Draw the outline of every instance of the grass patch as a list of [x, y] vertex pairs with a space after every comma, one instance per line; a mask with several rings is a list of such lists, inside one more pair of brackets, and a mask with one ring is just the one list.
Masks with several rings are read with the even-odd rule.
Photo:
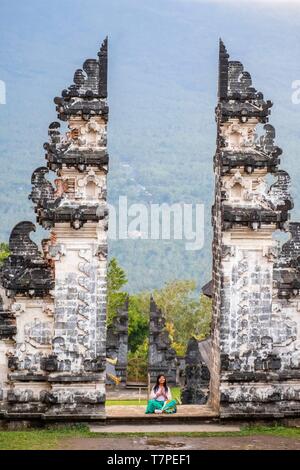
[[0, 431], [0, 450], [48, 450], [55, 449], [57, 446], [59, 441], [64, 438], [75, 437], [92, 437], [87, 426], [79, 425], [75, 425], [70, 427], [55, 429], [56, 428], [38, 430], [16, 431]]
[[[147, 400], [143, 399], [140, 400], [134, 399], [119, 400], [117, 399], [106, 400], [106, 406], [124, 406], [129, 405], [127, 406], [133, 405], [137, 405], [146, 406], [147, 404]], [[171, 387], [172, 398], [175, 399], [180, 399], [180, 394], [181, 392], [180, 387]]]
[[105, 438], [134, 437], [162, 437], [166, 438], [171, 436], [195, 438], [196, 437], [224, 437], [257, 436], [261, 435], [268, 436], [273, 436], [300, 439], [300, 428], [295, 428], [280, 426], [248, 426], [244, 427], [238, 432], [205, 432], [194, 432], [150, 433], [145, 431], [145, 433], [91, 433], [86, 425], [74, 425], [73, 427], [22, 431], [0, 431], [0, 450], [48, 450], [55, 449], [61, 441], [66, 438]]

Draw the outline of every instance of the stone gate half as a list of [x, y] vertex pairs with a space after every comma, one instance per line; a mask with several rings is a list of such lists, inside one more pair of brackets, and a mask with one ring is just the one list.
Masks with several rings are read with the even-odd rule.
[[[214, 162], [215, 176], [215, 200], [212, 217], [214, 230], [213, 253], [213, 342], [211, 380], [211, 403], [221, 416], [283, 416], [300, 414], [300, 232], [300, 223], [289, 222], [289, 211], [294, 207], [289, 190], [290, 176], [279, 168], [281, 149], [274, 144], [275, 130], [268, 122], [272, 103], [253, 87], [250, 75], [239, 61], [230, 61], [225, 46], [220, 41], [218, 104], [216, 110], [217, 132], [217, 149]], [[280, 249], [274, 235], [278, 231], [290, 232], [290, 240]], [[270, 174], [274, 181], [269, 185]]]
[[[42, 243], [43, 253], [30, 238], [30, 233], [36, 229], [32, 222], [22, 222], [13, 229], [9, 243], [11, 254], [1, 270], [2, 298], [0, 313], [0, 411], [3, 418], [84, 419], [103, 419], [105, 415], [106, 318], [106, 283], [108, 211], [106, 201], [107, 193], [106, 184], [108, 169], [107, 138], [108, 109], [107, 102], [107, 38], [103, 43], [96, 59], [87, 60], [81, 69], [76, 71], [73, 84], [55, 100], [59, 120], [68, 125], [65, 135], [60, 122], [53, 122], [49, 128], [49, 142], [44, 145], [48, 167], [40, 167], [33, 173], [31, 199], [34, 205], [38, 224], [52, 232], [50, 238]], [[50, 170], [55, 173], [54, 185], [46, 178]]]

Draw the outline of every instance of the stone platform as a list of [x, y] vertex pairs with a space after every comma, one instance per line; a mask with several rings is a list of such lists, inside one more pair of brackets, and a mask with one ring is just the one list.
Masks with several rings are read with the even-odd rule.
[[172, 423], [179, 422], [183, 424], [185, 422], [211, 422], [219, 419], [218, 413], [216, 412], [206, 405], [181, 405], [177, 406], [177, 413], [171, 414], [145, 414], [146, 407], [144, 405], [128, 406], [106, 406], [106, 424], [125, 423], [123, 424], [134, 423], [136, 424], [141, 423], [147, 424], [154, 423], [156, 424], [161, 423]]

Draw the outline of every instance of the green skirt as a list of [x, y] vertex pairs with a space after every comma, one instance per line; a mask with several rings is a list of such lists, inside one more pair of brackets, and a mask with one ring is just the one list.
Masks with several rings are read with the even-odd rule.
[[161, 410], [164, 406], [163, 413], [176, 413], [177, 410], [176, 405], [177, 404], [176, 400], [172, 400], [168, 403], [165, 406], [165, 402], [152, 399], [154, 400], [149, 400], [148, 403], [145, 414], [151, 414], [155, 413], [155, 410]]

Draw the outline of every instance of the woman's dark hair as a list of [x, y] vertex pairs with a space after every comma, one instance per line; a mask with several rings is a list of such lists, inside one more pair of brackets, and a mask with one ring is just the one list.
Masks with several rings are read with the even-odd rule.
[[159, 388], [159, 381], [161, 377], [164, 377], [165, 379], [165, 383], [163, 385], [165, 389], [166, 393], [168, 391], [167, 380], [164, 374], [160, 374], [160, 376], [159, 374], [156, 381], [156, 385], [154, 387], [154, 392], [156, 392]]

